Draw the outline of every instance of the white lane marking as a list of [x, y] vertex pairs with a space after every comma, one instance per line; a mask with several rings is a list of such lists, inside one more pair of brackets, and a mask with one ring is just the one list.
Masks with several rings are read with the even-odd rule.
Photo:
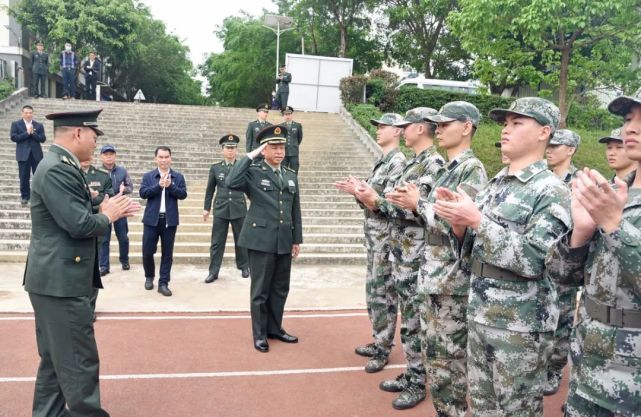
[[[320, 368], [300, 369], [295, 369], [264, 371], [240, 371], [218, 372], [194, 373], [143, 374], [101, 375], [100, 380], [137, 380], [160, 379], [177, 379], [200, 378], [214, 378], [237, 377], [262, 376], [276, 376], [289, 375], [312, 374], [362, 372], [364, 367], [360, 366], [358, 367]], [[35, 382], [35, 377], [0, 377], [0, 383]], [[385, 369], [404, 369], [406, 364], [388, 364]]]
[[[194, 315], [148, 316], [103, 316], [99, 314], [98, 321], [117, 320], [215, 320], [238, 319], [250, 319], [251, 315]], [[354, 317], [366, 317], [368, 313], [319, 313], [317, 314], [285, 314], [284, 318], [288, 319], [311, 318], [331, 318]], [[0, 321], [34, 321], [34, 316], [11, 316], [9, 317], [0, 317]]]

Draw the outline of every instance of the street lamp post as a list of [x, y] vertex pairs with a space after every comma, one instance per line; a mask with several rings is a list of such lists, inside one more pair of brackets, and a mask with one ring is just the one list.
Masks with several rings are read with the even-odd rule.
[[267, 14], [264, 18], [263, 22], [263, 26], [271, 30], [275, 33], [277, 38], [276, 49], [276, 77], [278, 77], [279, 71], [279, 52], [280, 34], [292, 29], [293, 19], [289, 17], [277, 15]]
[[22, 55], [22, 46], [21, 37], [12, 29], [10, 25], [3, 25], [11, 34], [13, 34], [16, 39], [18, 46], [18, 56], [20, 57], [20, 61], [16, 60], [18, 75], [17, 79], [15, 80], [16, 88], [22, 87], [24, 83], [23, 79], [24, 75], [22, 65], [21, 67]]

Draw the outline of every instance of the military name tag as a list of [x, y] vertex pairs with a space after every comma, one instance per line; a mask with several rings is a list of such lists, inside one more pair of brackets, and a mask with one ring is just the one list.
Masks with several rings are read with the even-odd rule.
[[91, 181], [89, 185], [92, 187], [97, 187], [101, 186], [101, 183], [98, 181]]
[[219, 175], [219, 179], [222, 180], [224, 180], [225, 176], [225, 175], [224, 173], [220, 173]]
[[261, 182], [261, 186], [270, 186], [271, 184], [270, 180], [266, 179], [262, 179]]

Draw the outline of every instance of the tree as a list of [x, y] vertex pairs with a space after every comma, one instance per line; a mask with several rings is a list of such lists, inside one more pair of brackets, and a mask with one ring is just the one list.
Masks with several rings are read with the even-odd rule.
[[[192, 79], [193, 67], [187, 56], [188, 50], [175, 36], [167, 34], [163, 23], [152, 18], [148, 9], [136, 0], [98, 0], [89, 2], [85, 0], [23, 0], [10, 10], [21, 24], [42, 40], [50, 51], [61, 51], [65, 42], [69, 41], [74, 44], [78, 57], [85, 57], [92, 49], [97, 52], [104, 64], [103, 71], [112, 81], [112, 87], [131, 98], [138, 88], [144, 88], [145, 95], [151, 101], [194, 104], [202, 101], [199, 83]], [[58, 59], [51, 59], [52, 71], [58, 72]]]
[[[215, 34], [223, 41], [224, 53], [210, 54], [200, 69], [202, 74], [209, 82], [209, 93], [211, 101], [217, 101], [226, 106], [253, 107], [270, 99], [272, 90], [275, 84], [275, 58], [276, 42], [272, 32], [250, 15], [227, 17]], [[280, 62], [284, 62], [284, 56], [286, 52], [298, 51], [299, 45], [296, 39], [291, 32], [286, 32], [281, 35], [280, 42], [280, 49], [281, 53]]]
[[570, 101], [577, 88], [588, 89], [603, 83], [628, 83], [635, 78], [630, 76], [632, 57], [638, 47], [640, 38], [638, 27], [640, 19], [641, 0], [460, 0], [460, 11], [451, 14], [448, 22], [466, 50], [476, 56], [475, 72], [483, 82], [504, 85], [525, 82], [535, 87], [542, 83], [558, 87], [558, 99], [561, 112], [561, 126], [565, 126]]
[[382, 0], [381, 5], [381, 12], [385, 15], [387, 20], [382, 29], [388, 33], [388, 55], [401, 65], [405, 65], [424, 73], [427, 78], [464, 79], [469, 75], [469, 57], [461, 47], [456, 37], [452, 36], [446, 24], [446, 19], [450, 12], [456, 8], [456, 0]]

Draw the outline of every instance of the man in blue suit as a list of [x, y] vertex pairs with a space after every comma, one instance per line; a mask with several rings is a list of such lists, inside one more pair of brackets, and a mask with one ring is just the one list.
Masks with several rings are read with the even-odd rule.
[[159, 237], [161, 241], [161, 262], [159, 274], [158, 292], [165, 296], [171, 296], [173, 292], [167, 287], [170, 280], [170, 272], [173, 260], [173, 249], [177, 227], [179, 223], [178, 201], [187, 198], [187, 190], [184, 176], [180, 173], [171, 169], [171, 149], [166, 146], [158, 146], [155, 151], [155, 161], [158, 168], [144, 174], [139, 192], [140, 197], [147, 200], [143, 220], [143, 265], [145, 273], [145, 289], [152, 290], [155, 273], [155, 265], [153, 256], [156, 252]]
[[33, 108], [26, 104], [22, 109], [22, 119], [12, 123], [10, 133], [11, 140], [16, 143], [16, 159], [18, 163], [20, 186], [21, 201], [23, 206], [28, 205], [30, 198], [30, 176], [36, 169], [43, 156], [41, 144], [46, 141], [46, 137], [43, 125], [33, 120]]

